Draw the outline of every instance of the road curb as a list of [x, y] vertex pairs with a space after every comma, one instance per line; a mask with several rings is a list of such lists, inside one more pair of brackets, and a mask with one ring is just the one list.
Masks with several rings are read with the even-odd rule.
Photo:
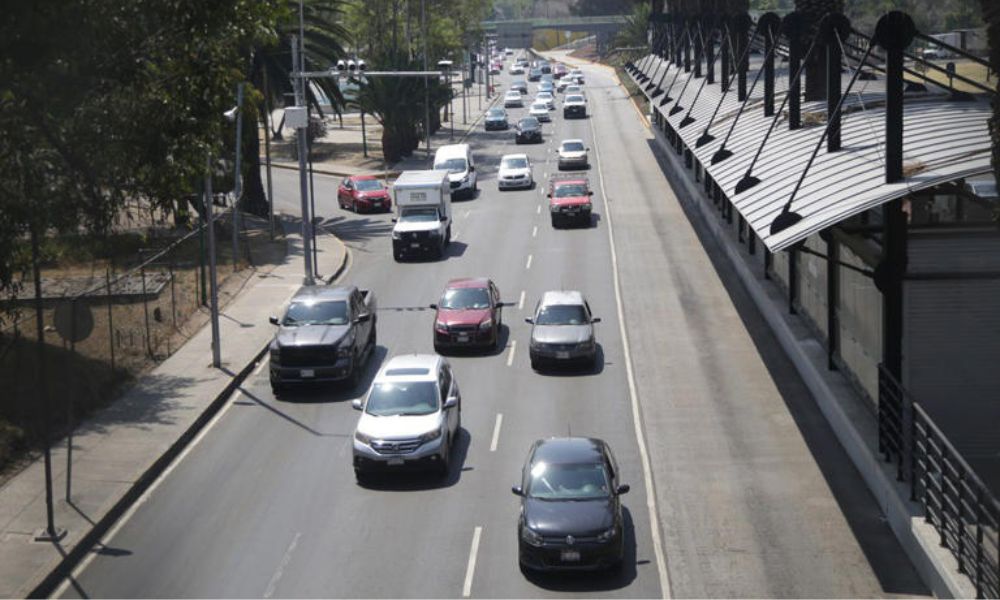
[[[45, 577], [27, 594], [27, 598], [47, 598], [53, 593], [62, 581], [71, 576], [73, 570], [124, 514], [133, 506], [160, 476], [180, 455], [215, 416], [260, 363], [267, 352], [270, 342], [269, 340], [242, 369], [238, 372], [195, 420], [170, 446], [129, 488], [75, 545]], [[322, 279], [329, 285], [347, 270], [349, 252], [346, 244], [336, 238], [344, 247], [344, 253], [340, 264], [333, 274]]]

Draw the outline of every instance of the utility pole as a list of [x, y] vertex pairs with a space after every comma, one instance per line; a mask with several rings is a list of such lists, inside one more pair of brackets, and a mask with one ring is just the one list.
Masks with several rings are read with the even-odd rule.
[[[426, 16], [426, 0], [421, 0], [421, 21], [423, 48], [423, 67], [424, 71], [429, 71], [428, 60], [427, 31]], [[429, 80], [427, 76], [424, 77], [425, 85], [425, 122], [426, 150], [428, 161], [431, 157], [430, 152], [430, 121], [429, 117], [430, 113], [429, 98]]]
[[[306, 161], [307, 150], [308, 118], [306, 118], [305, 123], [297, 129], [297, 141], [300, 182], [300, 202], [302, 226], [302, 237], [305, 275], [304, 280], [304, 285], [314, 285], [312, 258], [312, 235], [311, 218], [309, 208], [308, 177]], [[305, 110], [304, 90], [305, 81], [301, 76], [302, 70], [302, 59], [298, 42], [293, 35], [292, 43], [293, 67], [297, 74], [294, 87], [296, 107]]]
[[231, 214], [232, 236], [232, 254], [233, 271], [238, 270], [239, 243], [238, 241], [239, 221], [238, 206], [242, 193], [241, 151], [243, 115], [242, 110], [244, 91], [244, 84], [240, 82], [237, 89], [236, 126], [235, 160], [234, 179], [234, 195]]
[[221, 356], [219, 322], [219, 315], [214, 224], [214, 209], [212, 183], [212, 164], [211, 153], [209, 152], [206, 159], [206, 166], [204, 200], [206, 215], [207, 243], [209, 258], [210, 315], [212, 339], [212, 367], [221, 368]]

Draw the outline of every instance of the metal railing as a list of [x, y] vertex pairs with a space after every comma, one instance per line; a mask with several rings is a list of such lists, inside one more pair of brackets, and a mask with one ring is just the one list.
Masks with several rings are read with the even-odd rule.
[[897, 480], [910, 482], [910, 500], [917, 502], [923, 510], [925, 521], [934, 527], [939, 536], [939, 544], [950, 551], [958, 563], [959, 571], [969, 577], [975, 587], [977, 598], [999, 598], [1000, 592], [1000, 503], [953, 446], [925, 411], [884, 367], [879, 365], [878, 448], [886, 461], [896, 463]]

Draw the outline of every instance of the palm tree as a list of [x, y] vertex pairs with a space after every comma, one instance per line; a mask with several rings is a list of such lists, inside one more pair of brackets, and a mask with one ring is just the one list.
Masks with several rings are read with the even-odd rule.
[[[260, 126], [269, 127], [270, 107], [284, 105], [293, 92], [291, 76], [292, 66], [291, 37], [299, 33], [299, 4], [297, 0], [286, 0], [286, 17], [278, 28], [278, 38], [275, 44], [251, 49], [249, 74], [248, 78], [258, 93], [251, 97], [257, 101], [248, 104], [245, 115], [251, 119], [252, 125], [244, 129], [243, 150], [246, 167], [244, 183], [244, 206], [247, 211], [260, 216], [266, 215], [269, 208], [260, 173]], [[346, 55], [344, 47], [351, 36], [341, 24], [341, 17], [346, 0], [303, 0], [304, 41], [304, 63], [306, 70], [325, 70]], [[329, 99], [333, 110], [339, 113], [343, 106], [343, 98], [335, 78], [313, 79], [306, 88], [306, 100], [319, 115], [323, 114], [317, 89]]]
[[[989, 56], [990, 68], [994, 74], [1000, 73], [1000, 4], [993, 0], [980, 0], [984, 20], [987, 26], [987, 33], [989, 48]], [[990, 121], [990, 130], [992, 145], [992, 163], [994, 176], [1000, 187], [1000, 80], [997, 80], [997, 94], [992, 98], [993, 115]]]

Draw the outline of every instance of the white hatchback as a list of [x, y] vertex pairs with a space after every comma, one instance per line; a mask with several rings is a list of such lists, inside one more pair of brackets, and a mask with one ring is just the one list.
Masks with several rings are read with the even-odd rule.
[[529, 158], [526, 154], [509, 154], [502, 156], [497, 177], [499, 189], [525, 188], [530, 188], [534, 186], [532, 168]]
[[504, 99], [504, 108], [523, 107], [523, 98], [520, 92], [512, 90], [506, 93]]
[[530, 116], [537, 118], [540, 121], [551, 121], [550, 113], [548, 105], [544, 100], [537, 100], [531, 104], [529, 111]]

